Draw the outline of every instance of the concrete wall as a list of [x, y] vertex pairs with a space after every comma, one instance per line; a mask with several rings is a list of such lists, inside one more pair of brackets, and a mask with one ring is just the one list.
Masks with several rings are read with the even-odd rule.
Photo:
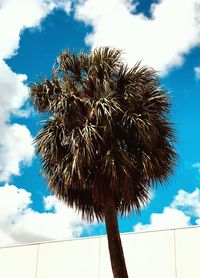
[[[0, 248], [0, 277], [3, 278], [89, 278], [108, 278], [112, 277], [106, 237], [94, 237], [92, 238], [87, 238], [71, 240], [59, 241]], [[129, 276], [131, 278], [200, 278], [200, 268], [199, 264], [200, 258], [200, 226], [195, 227], [183, 228], [179, 229], [147, 232], [122, 234], [121, 236], [123, 244]]]

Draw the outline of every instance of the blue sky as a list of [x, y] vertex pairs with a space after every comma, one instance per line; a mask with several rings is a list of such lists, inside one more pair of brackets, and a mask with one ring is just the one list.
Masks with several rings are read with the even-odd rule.
[[2, 39], [0, 45], [0, 127], [1, 131], [0, 146], [0, 245], [64, 238], [105, 234], [105, 228], [103, 224], [95, 223], [91, 225], [85, 222], [74, 212], [52, 196], [48, 190], [46, 182], [40, 174], [40, 160], [35, 156], [32, 141], [40, 127], [38, 123], [41, 119], [28, 102], [28, 92], [30, 83], [38, 80], [40, 74], [50, 77], [52, 67], [57, 55], [65, 48], [76, 51], [84, 50], [89, 51], [99, 46], [113, 46], [124, 50], [124, 58], [130, 67], [139, 60], [144, 64], [154, 67], [158, 71], [162, 85], [170, 92], [172, 108], [170, 116], [175, 125], [178, 140], [176, 147], [179, 157], [174, 173], [162, 188], [158, 188], [151, 192], [152, 200], [142, 211], [140, 215], [133, 214], [125, 218], [119, 220], [121, 232], [140, 231], [151, 229], [158, 229], [200, 224], [200, 152], [199, 147], [200, 125], [200, 25], [197, 11], [200, 4], [200, 0], [184, 0], [141, 1], [119, 0], [99, 1], [95, 0], [75, 1], [54, 0], [50, 1], [38, 0], [19, 0], [16, 6], [16, 1], [10, 0], [4, 1], [0, 0], [0, 31]]

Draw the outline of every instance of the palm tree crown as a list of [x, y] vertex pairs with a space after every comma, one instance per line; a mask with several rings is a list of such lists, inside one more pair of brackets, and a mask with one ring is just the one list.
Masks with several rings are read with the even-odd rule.
[[161, 87], [155, 71], [147, 67], [141, 67], [139, 63], [131, 68], [124, 64], [121, 58], [121, 51], [105, 47], [94, 50], [91, 54], [74, 54], [64, 50], [58, 58], [54, 68], [51, 80], [44, 79], [39, 83], [34, 83], [31, 88], [31, 100], [40, 113], [45, 113], [47, 117], [41, 130], [35, 140], [37, 144], [37, 152], [41, 155], [43, 164], [43, 171], [47, 178], [50, 189], [70, 206], [75, 207], [90, 221], [95, 217], [99, 220], [104, 219], [104, 204], [105, 196], [111, 195], [114, 200], [116, 210], [122, 215], [135, 210], [140, 210], [142, 204], [148, 200], [148, 194], [150, 187], [157, 183], [161, 183], [166, 180], [171, 173], [176, 156], [173, 146], [174, 138], [172, 124], [168, 121], [169, 113], [169, 103], [167, 93]]

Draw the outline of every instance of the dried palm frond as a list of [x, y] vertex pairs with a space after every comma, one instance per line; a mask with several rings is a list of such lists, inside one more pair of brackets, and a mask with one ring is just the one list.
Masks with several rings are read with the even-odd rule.
[[108, 48], [97, 48], [90, 54], [74, 54], [67, 50], [63, 51], [58, 58], [53, 71], [52, 80], [44, 79], [40, 82], [32, 85], [30, 95], [32, 102], [40, 113], [47, 113], [48, 118], [35, 140], [37, 144], [37, 150], [41, 157], [43, 164], [43, 171], [47, 178], [51, 190], [71, 207], [76, 207], [89, 221], [96, 217], [99, 221], [104, 218], [103, 204], [106, 194], [112, 193], [117, 211], [123, 215], [130, 212], [134, 209], [139, 211], [141, 207], [148, 199], [148, 193], [151, 186], [158, 183], [163, 183], [172, 172], [173, 166], [176, 160], [176, 153], [173, 146], [175, 140], [173, 126], [168, 119], [170, 106], [167, 92], [161, 87], [155, 71], [147, 67], [142, 67], [138, 62], [131, 70], [122, 62], [120, 50]]

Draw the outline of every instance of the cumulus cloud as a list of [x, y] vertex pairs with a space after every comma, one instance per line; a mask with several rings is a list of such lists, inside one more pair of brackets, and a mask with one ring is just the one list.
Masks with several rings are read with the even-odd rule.
[[173, 201], [169, 207], [164, 208], [162, 213], [153, 213], [150, 218], [150, 223], [146, 224], [138, 223], [133, 227], [134, 231], [142, 231], [162, 229], [183, 227], [186, 226], [191, 225], [190, 223], [192, 216], [195, 220], [195, 224], [200, 224], [200, 191], [197, 187], [193, 192], [190, 193], [183, 190], [179, 190]]
[[0, 73], [1, 71], [0, 80], [0, 130], [1, 134], [0, 141], [0, 181], [7, 181], [12, 173], [17, 175], [20, 173], [19, 168], [20, 163], [23, 162], [23, 163], [30, 162], [33, 155], [34, 151], [32, 143], [32, 138], [30, 133], [26, 126], [17, 124], [10, 124], [9, 119], [11, 115], [18, 115], [23, 114], [23, 111], [20, 109], [24, 103], [28, 95], [28, 89], [23, 82], [27, 79], [26, 75], [14, 73], [6, 64], [2, 59], [0, 62]]
[[197, 217], [195, 218], [200, 218], [200, 189], [196, 188], [193, 192], [189, 193], [183, 190], [179, 190], [178, 194], [175, 196], [174, 200], [171, 205], [172, 208], [175, 208], [183, 210], [187, 215]]
[[12, 124], [10, 122], [11, 115], [19, 117], [28, 117], [28, 111], [21, 110], [28, 97], [28, 88], [26, 84], [27, 76], [26, 74], [17, 74], [6, 64], [5, 59], [11, 57], [16, 54], [19, 47], [20, 36], [24, 29], [39, 27], [43, 18], [45, 17], [56, 8], [63, 8], [68, 14], [70, 10], [70, 1], [62, 0], [6, 0], [8, 1], [0, 0], [0, 32], [1, 36], [0, 49], [0, 119], [0, 131], [1, 135], [0, 140], [0, 181], [8, 181], [11, 175], [20, 175], [20, 164], [30, 163], [34, 153], [34, 150], [32, 144], [32, 139], [29, 129], [24, 125], [20, 125], [16, 123]]
[[1, 71], [0, 80], [0, 86], [1, 90], [0, 99], [0, 103], [1, 107], [0, 112], [0, 117], [1, 123], [5, 122], [9, 117], [10, 112], [11, 113], [15, 114], [17, 110], [18, 111], [25, 101], [27, 97], [28, 91], [26, 86], [24, 83], [28, 77], [24, 74], [18, 74], [14, 73], [6, 63], [2, 60], [0, 60], [0, 73]]
[[4, 245], [22, 243], [42, 241], [46, 240], [63, 239], [80, 236], [84, 229], [87, 229], [87, 225], [73, 209], [69, 208], [63, 203], [59, 201], [53, 196], [44, 197], [44, 212], [39, 212], [31, 208], [32, 201], [31, 198], [31, 193], [23, 189], [18, 188], [15, 186], [6, 184], [0, 188], [0, 246]]
[[153, 67], [165, 75], [171, 67], [179, 66], [183, 63], [184, 57], [190, 50], [193, 47], [197, 46], [200, 42], [200, 19], [199, 14], [200, 0], [163, 0], [151, 5], [151, 18], [148, 18], [142, 14], [135, 14], [136, 6], [129, 0], [112, 0], [108, 1], [104, 0], [86, 0], [84, 1], [80, 0], [76, 6], [76, 18], [93, 27], [92, 32], [86, 35], [86, 43], [93, 48], [100, 46], [111, 46], [125, 50], [124, 57], [131, 66], [139, 60], [143, 60], [143, 63]]
[[7, 125], [5, 129], [3, 130], [4, 132], [3, 136], [0, 139], [1, 148], [0, 155], [0, 181], [7, 181], [12, 174], [16, 175], [20, 175], [20, 164], [30, 164], [34, 153], [34, 150], [32, 144], [32, 137], [29, 130], [25, 126], [16, 123], [11, 125]]
[[66, 12], [70, 12], [70, 2], [65, 0], [17, 0], [19, 1], [13, 0], [9, 0], [5, 1], [0, 0], [0, 31], [1, 35], [0, 56], [2, 58], [7, 58], [13, 55], [17, 50], [19, 46], [20, 36], [21, 32], [26, 28], [32, 28], [40, 26], [41, 20], [45, 17], [56, 8], [63, 8]]
[[150, 218], [150, 224], [145, 224], [139, 223], [134, 226], [134, 231], [139, 232], [137, 231], [157, 230], [162, 229], [175, 228], [179, 227], [188, 226], [189, 224], [190, 217], [186, 216], [183, 212], [177, 209], [174, 209], [166, 207], [162, 213], [153, 213]]

